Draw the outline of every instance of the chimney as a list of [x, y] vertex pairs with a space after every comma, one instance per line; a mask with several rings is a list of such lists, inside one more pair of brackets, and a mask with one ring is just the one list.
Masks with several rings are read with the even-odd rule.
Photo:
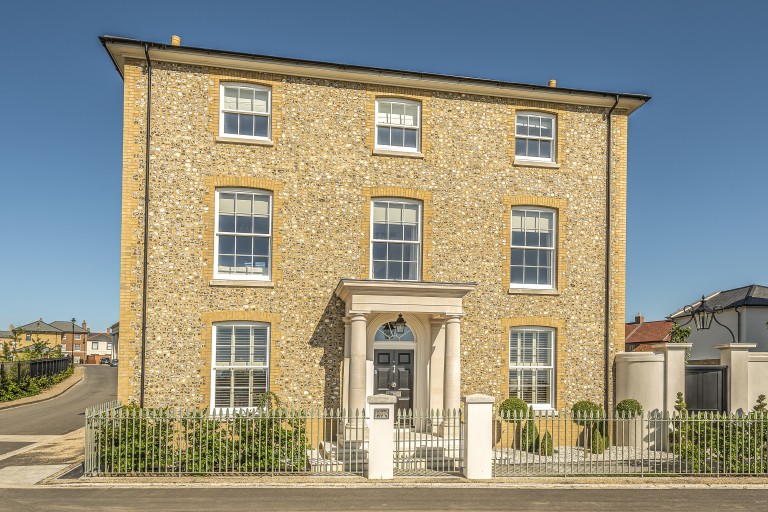
[[635, 317], [635, 323], [639, 324], [644, 322], [644, 316], [639, 312], [638, 312]]
[[83, 321], [82, 323], [82, 327], [84, 330], [88, 330], [87, 328], [87, 324], [86, 321]]
[[552, 79], [548, 81], [548, 87], [552, 87], [553, 88], [557, 87], [557, 81], [554, 79]]
[[106, 334], [111, 334], [111, 328], [108, 327], [106, 330]]
[[174, 46], [179, 46], [181, 45], [181, 41], [180, 36], [176, 35], [172, 35], [171, 40], [171, 45]]

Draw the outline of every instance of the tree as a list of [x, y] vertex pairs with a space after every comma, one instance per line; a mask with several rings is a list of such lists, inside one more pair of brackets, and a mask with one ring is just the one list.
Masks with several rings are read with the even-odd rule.
[[[671, 343], [687, 343], [692, 330], [689, 326], [683, 326], [673, 323], [669, 334]], [[686, 365], [691, 354], [691, 349], [687, 348], [685, 353]]]

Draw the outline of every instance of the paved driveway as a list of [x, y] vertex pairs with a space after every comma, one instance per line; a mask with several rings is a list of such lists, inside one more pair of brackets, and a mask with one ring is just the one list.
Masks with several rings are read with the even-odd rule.
[[84, 411], [86, 407], [116, 399], [117, 369], [104, 365], [86, 365], [83, 380], [58, 397], [45, 401], [0, 411], [0, 435], [62, 435], [84, 427]]

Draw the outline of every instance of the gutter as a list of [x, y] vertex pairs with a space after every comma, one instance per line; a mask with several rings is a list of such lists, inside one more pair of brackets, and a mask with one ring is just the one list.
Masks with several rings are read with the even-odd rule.
[[152, 74], [152, 65], [149, 53], [149, 45], [144, 44], [144, 49], [147, 66], [147, 94], [145, 152], [144, 208], [143, 259], [142, 304], [141, 356], [140, 387], [140, 407], [143, 408], [145, 404], [145, 380], [146, 358], [146, 330], [147, 308], [148, 270], [148, 244], [149, 238], [148, 233], [149, 223], [148, 218], [149, 210], [150, 158], [151, 124], [151, 96]]
[[607, 143], [606, 154], [606, 196], [605, 267], [605, 298], [604, 315], [605, 323], [604, 352], [604, 408], [607, 414], [609, 409], [611, 384], [610, 373], [611, 366], [610, 361], [610, 342], [611, 320], [610, 314], [611, 296], [611, 193], [611, 161], [612, 153], [611, 149], [612, 145], [612, 120], [611, 115], [620, 101], [620, 97], [617, 93], [615, 97], [615, 102], [607, 114], [607, 132], [606, 139]]

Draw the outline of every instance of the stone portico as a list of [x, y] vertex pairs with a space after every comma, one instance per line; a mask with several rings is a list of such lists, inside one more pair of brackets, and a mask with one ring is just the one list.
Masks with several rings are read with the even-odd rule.
[[[336, 289], [336, 295], [345, 302], [345, 336], [342, 384], [342, 406], [351, 411], [366, 409], [366, 397], [374, 394], [374, 352], [376, 348], [389, 348], [394, 345], [413, 350], [414, 355], [412, 407], [420, 410], [435, 409], [454, 409], [460, 407], [460, 368], [461, 318], [464, 314], [463, 297], [475, 289], [475, 283], [398, 282], [352, 279], [342, 279]], [[390, 342], [374, 341], [375, 334], [381, 325], [394, 321], [401, 313], [414, 335], [414, 342]]]

